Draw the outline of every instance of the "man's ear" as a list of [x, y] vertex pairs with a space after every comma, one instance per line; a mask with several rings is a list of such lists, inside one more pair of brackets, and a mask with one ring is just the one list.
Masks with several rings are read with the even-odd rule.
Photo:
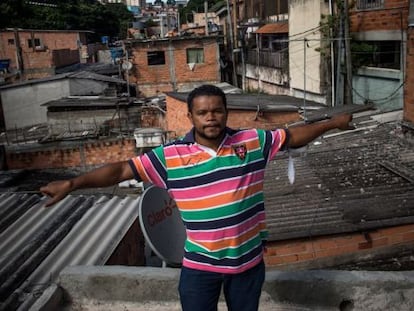
[[191, 123], [192, 125], [193, 123], [194, 125], [192, 116], [191, 112], [187, 112], [187, 116]]

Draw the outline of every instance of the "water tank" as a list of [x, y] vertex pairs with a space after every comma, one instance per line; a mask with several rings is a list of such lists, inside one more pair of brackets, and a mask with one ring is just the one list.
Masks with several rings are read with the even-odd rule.
[[163, 144], [165, 142], [164, 139], [164, 131], [160, 128], [137, 128], [134, 132], [135, 141], [136, 141], [136, 148], [156, 147]]

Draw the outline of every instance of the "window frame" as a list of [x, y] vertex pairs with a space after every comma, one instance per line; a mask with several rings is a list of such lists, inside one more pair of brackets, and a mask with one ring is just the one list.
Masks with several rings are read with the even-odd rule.
[[[192, 48], [187, 48], [186, 51], [186, 60], [187, 64], [193, 63], [197, 64], [201, 64], [205, 63], [204, 47], [194, 47]], [[192, 52], [197, 52], [195, 56], [192, 56], [188, 54]], [[191, 60], [193, 59], [190, 59], [195, 57], [196, 58], [195, 61], [189, 61]]]
[[150, 66], [160, 66], [166, 65], [166, 61], [165, 52], [164, 50], [158, 50], [156, 51], [147, 51], [147, 65]]

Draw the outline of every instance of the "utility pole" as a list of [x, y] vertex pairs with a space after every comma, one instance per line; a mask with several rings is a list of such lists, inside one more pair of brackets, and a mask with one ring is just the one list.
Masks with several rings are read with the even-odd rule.
[[209, 35], [208, 24], [208, 1], [205, 0], [204, 2], [204, 6], [205, 20], [205, 34], [206, 36]]
[[307, 121], [306, 101], [306, 91], [307, 93], [306, 86], [307, 75], [306, 68], [306, 50], [308, 46], [308, 43], [306, 38], [303, 39], [304, 58], [304, 78], [303, 85], [304, 83], [303, 94], [303, 106], [304, 116], [304, 120]]
[[233, 85], [237, 86], [237, 78], [235, 62], [234, 51], [233, 53], [234, 47], [234, 38], [233, 34], [234, 34], [232, 25], [230, 8], [229, 1], [232, 1], [230, 0], [226, 0], [227, 8], [227, 21], [229, 26], [230, 40], [230, 54], [232, 63], [233, 75]]
[[[343, 30], [343, 19], [344, 15], [343, 12], [343, 8], [342, 8], [340, 13], [339, 24], [339, 37], [337, 43], [337, 52], [336, 73], [336, 83], [335, 83], [337, 88], [335, 98], [335, 105], [343, 105], [343, 93], [338, 90], [340, 85], [341, 85], [340, 80], [341, 82], [341, 74], [342, 52]], [[346, 87], [342, 87], [343, 91]]]
[[345, 40], [346, 72], [345, 91], [344, 98], [345, 96], [344, 104], [351, 104], [353, 103], [352, 92], [353, 89], [352, 84], [352, 66], [351, 51], [350, 42], [349, 19], [349, 11], [348, 0], [344, 0], [344, 24]]

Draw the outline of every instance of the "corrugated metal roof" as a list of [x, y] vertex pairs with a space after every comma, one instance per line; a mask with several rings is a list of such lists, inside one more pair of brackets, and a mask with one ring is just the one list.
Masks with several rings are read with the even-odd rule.
[[257, 30], [256, 29], [255, 33], [264, 34], [277, 34], [288, 33], [289, 31], [289, 26], [288, 22], [279, 22], [277, 23], [273, 23], [267, 24], [261, 27]]
[[12, 193], [3, 193], [0, 197], [0, 263], [0, 286], [1, 310], [13, 310], [20, 306], [20, 310], [27, 310], [46, 287], [52, 283], [63, 268], [69, 265], [103, 265], [108, 259], [138, 216], [138, 206], [139, 198], [131, 196], [124, 197], [101, 195], [94, 196], [88, 195], [70, 195], [51, 208], [44, 208], [43, 203], [45, 199], [38, 194]]
[[[282, 95], [254, 94], [240, 94], [234, 93], [219, 85], [215, 85], [221, 88], [226, 95], [227, 103], [227, 107], [230, 109], [241, 109], [258, 111], [258, 107], [260, 111], [297, 111], [303, 107], [303, 99], [296, 98], [292, 96]], [[168, 92], [167, 95], [186, 103], [189, 92]], [[309, 100], [306, 104], [307, 110], [319, 109], [327, 107], [323, 105]]]
[[266, 172], [265, 193], [268, 226], [270, 233], [269, 240], [279, 240], [295, 238], [307, 238], [318, 235], [354, 232], [389, 226], [414, 223], [414, 172], [414, 144], [403, 137], [398, 122], [382, 123], [366, 117], [357, 122], [356, 130], [346, 132], [330, 133], [310, 144], [305, 153], [294, 157], [296, 179], [293, 185], [289, 183], [287, 175], [288, 155], [283, 153], [270, 163]]
[[73, 72], [57, 74], [52, 76], [36, 79], [15, 83], [8, 85], [1, 86], [0, 89], [11, 89], [29, 85], [44, 83], [52, 81], [60, 80], [65, 79], [87, 79], [107, 82], [119, 84], [126, 84], [126, 81], [122, 80], [123, 79], [114, 78], [99, 74], [88, 71], [81, 71], [79, 72]]
[[80, 96], [76, 97], [68, 97], [49, 101], [41, 105], [52, 108], [75, 108], [79, 107], [83, 108], [106, 107], [115, 108], [120, 106], [122, 107], [133, 106], [134, 104], [125, 98], [117, 97], [109, 97], [97, 96], [93, 97], [89, 96]]

